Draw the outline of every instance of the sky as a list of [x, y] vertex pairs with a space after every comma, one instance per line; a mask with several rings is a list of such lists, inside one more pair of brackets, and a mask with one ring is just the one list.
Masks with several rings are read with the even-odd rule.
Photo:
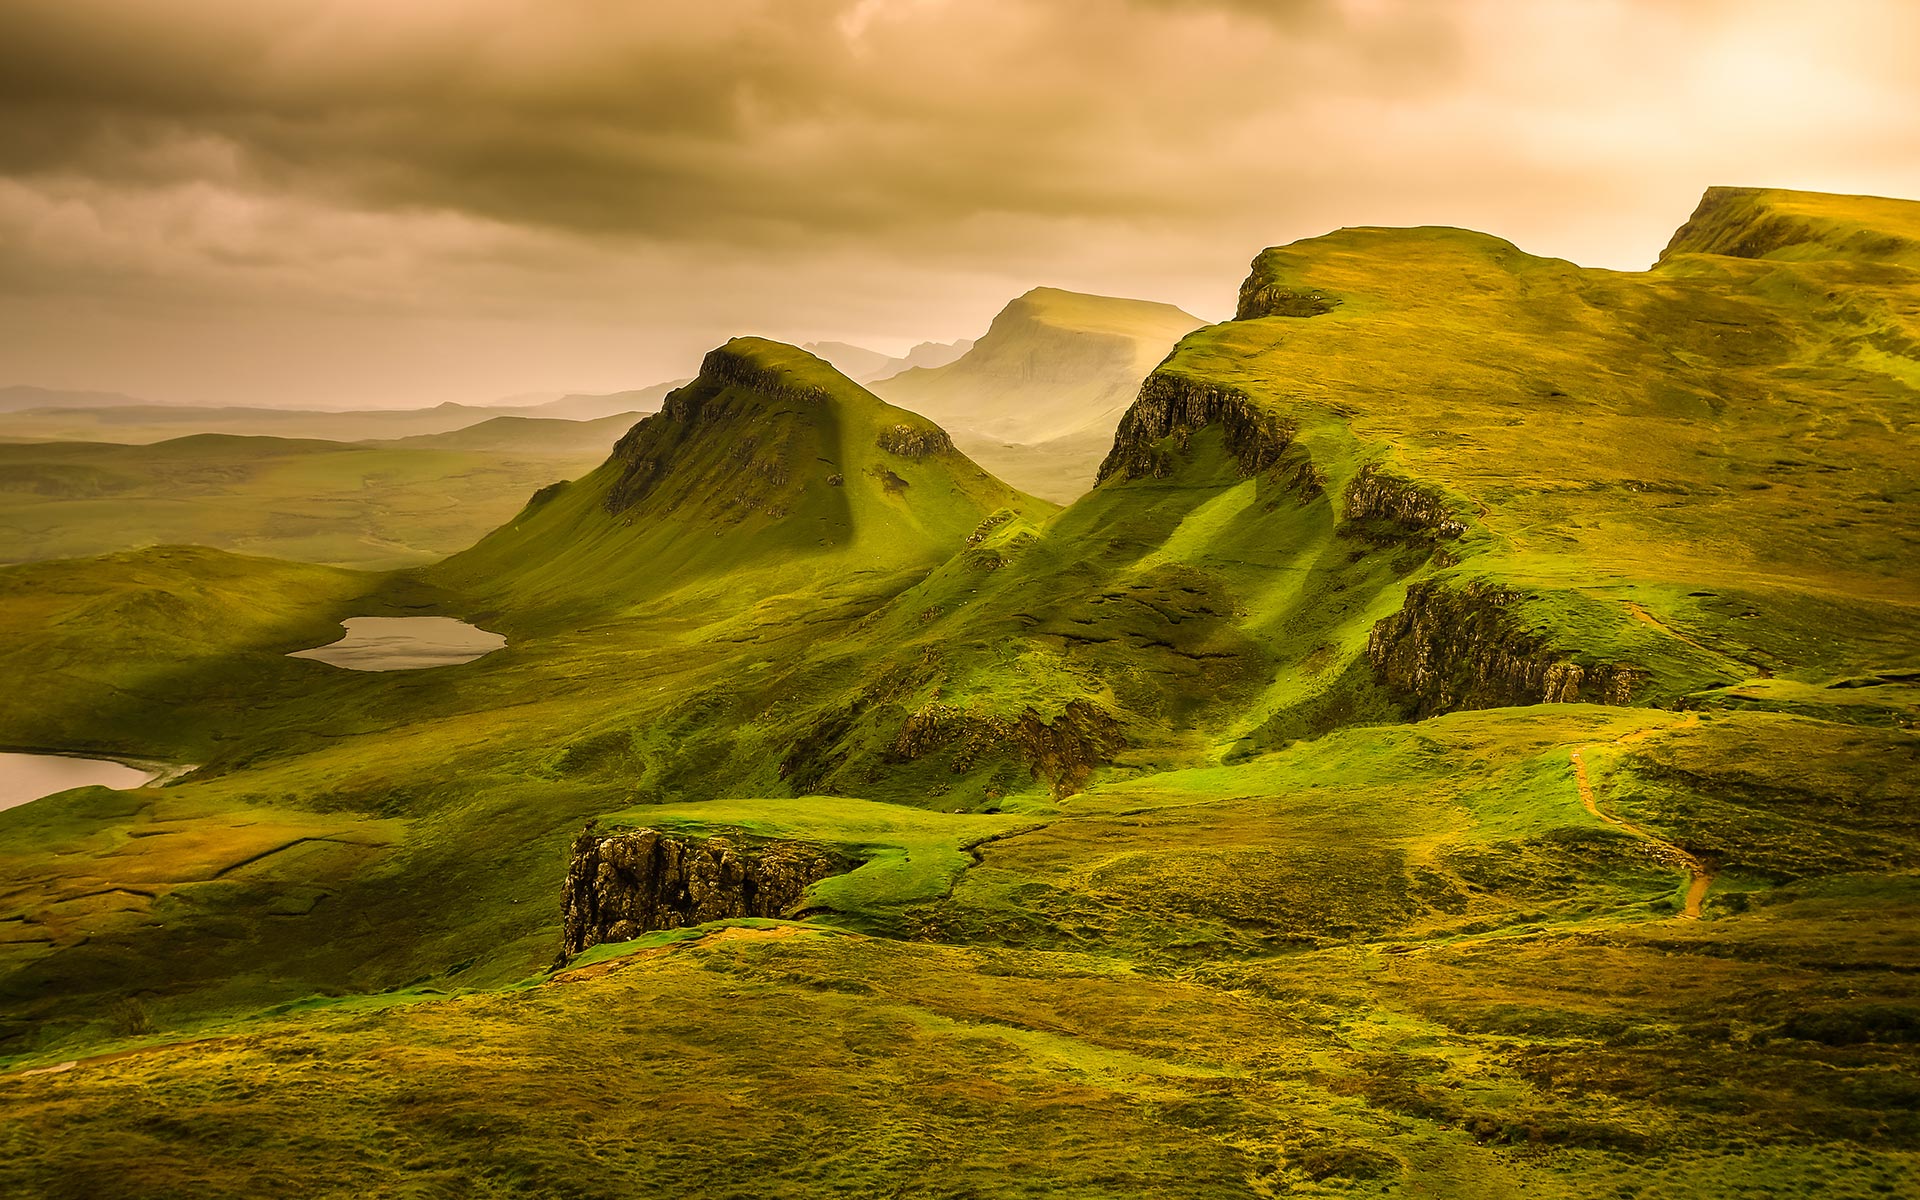
[[853, 342], [896, 354], [916, 342], [978, 335], [1008, 298], [1040, 285], [1173, 302], [1206, 319], [1223, 319], [1257, 250], [1351, 225], [1459, 224], [1590, 266], [1643, 270], [1710, 185], [1775, 186], [1920, 198], [1920, 3], [1883, 0], [668, 0], [0, 0], [0, 383], [121, 391], [166, 402], [394, 408], [640, 386], [691, 374], [703, 352], [734, 334]]

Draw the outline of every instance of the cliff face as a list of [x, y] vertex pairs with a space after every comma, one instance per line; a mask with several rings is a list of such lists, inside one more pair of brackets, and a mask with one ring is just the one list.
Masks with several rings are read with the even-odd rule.
[[1167, 477], [1175, 465], [1160, 444], [1171, 436], [1182, 449], [1188, 436], [1201, 426], [1216, 425], [1224, 432], [1227, 446], [1247, 476], [1278, 463], [1297, 432], [1293, 424], [1264, 410], [1237, 389], [1204, 383], [1181, 375], [1157, 373], [1144, 381], [1136, 401], [1120, 422], [1113, 447], [1099, 471], [1098, 480]]
[[1273, 316], [1307, 318], [1331, 312], [1343, 302], [1340, 296], [1289, 277], [1295, 264], [1283, 248], [1269, 250], [1256, 257], [1238, 294], [1235, 320], [1247, 320]]
[[1457, 538], [1466, 531], [1468, 525], [1456, 515], [1444, 496], [1436, 490], [1380, 471], [1377, 467], [1370, 465], [1361, 470], [1349, 484], [1343, 496], [1342, 517], [1349, 521], [1385, 523], [1395, 536], [1413, 540], [1432, 542]]
[[718, 836], [704, 839], [669, 836], [648, 828], [603, 835], [588, 827], [575, 842], [563, 896], [564, 948], [571, 955], [599, 943], [624, 941], [653, 930], [688, 927], [723, 918], [783, 916], [793, 909], [811, 883], [850, 870], [856, 863], [813, 847], [792, 843], [745, 843]]
[[1644, 669], [1614, 662], [1584, 666], [1564, 659], [1545, 639], [1524, 629], [1510, 609], [1521, 596], [1515, 591], [1475, 583], [1456, 590], [1428, 580], [1409, 587], [1403, 610], [1377, 623], [1370, 634], [1366, 657], [1394, 696], [1422, 718], [1451, 711], [1549, 703], [1631, 704], [1634, 691], [1648, 680]]
[[706, 431], [722, 426], [732, 427], [718, 437], [726, 444], [719, 454], [727, 463], [725, 490], [718, 492], [740, 513], [765, 509], [779, 516], [779, 497], [789, 481], [787, 445], [797, 426], [787, 413], [772, 414], [779, 403], [821, 408], [830, 401], [822, 389], [796, 386], [777, 373], [723, 347], [707, 354], [698, 379], [668, 395], [661, 412], [640, 421], [615, 445], [611, 458], [622, 467], [603, 504], [611, 515], [622, 514], [655, 493], [676, 463], [701, 455]]

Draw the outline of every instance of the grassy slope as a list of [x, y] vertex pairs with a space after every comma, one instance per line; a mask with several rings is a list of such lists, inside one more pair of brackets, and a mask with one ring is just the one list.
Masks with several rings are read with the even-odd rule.
[[[755, 357], [881, 420], [798, 421], [790, 400], [701, 394], [735, 413], [724, 442], [661, 427], [633, 447], [677, 454], [686, 489], [662, 486], [619, 521], [609, 467], [526, 514], [434, 579], [445, 591], [357, 601], [491, 611], [515, 634], [502, 654], [431, 675], [337, 681], [248, 734], [238, 716], [253, 684], [236, 682], [228, 720], [235, 741], [194, 781], [122, 796], [92, 790], [0, 814], [9, 1045], [26, 1064], [192, 1036], [213, 1040], [0, 1081], [9, 1141], [0, 1183], [82, 1195], [106, 1173], [156, 1194], [318, 1193], [354, 1186], [515, 1196], [640, 1190], [800, 1195], [916, 1188], [939, 1194], [1884, 1195], [1916, 1167], [1912, 1042], [1919, 1026], [1911, 685], [1889, 671], [1912, 644], [1900, 562], [1912, 504], [1895, 474], [1911, 453], [1911, 394], [1886, 361], [1913, 291], [1901, 268], [1836, 260], [1775, 265], [1699, 255], [1642, 277], [1533, 259], [1460, 231], [1350, 231], [1277, 252], [1255, 267], [1343, 302], [1313, 317], [1243, 320], [1190, 337], [1165, 370], [1240, 390], [1297, 425], [1296, 447], [1249, 478], [1211, 425], [1168, 440], [1163, 477], [1110, 481], [1067, 511], [1010, 513], [951, 553], [988, 498], [906, 521], [884, 487], [846, 496], [885, 532], [817, 545], [844, 513], [801, 471], [740, 471], [725, 455], [847, 464], [896, 419], [772, 346]], [[826, 882], [814, 933], [680, 934], [594, 955], [596, 966], [505, 991], [551, 959], [567, 838], [586, 817], [797, 837], [875, 855], [874, 866]], [[1407, 581], [1448, 573], [1513, 584], [1532, 620], [1660, 672], [1691, 713], [1577, 705], [1460, 713], [1396, 724], [1361, 652]], [[1445, 553], [1342, 514], [1341, 498], [1367, 462], [1449, 496], [1471, 521]], [[49, 616], [40, 577], [19, 575], [21, 660], [120, 620]], [[1069, 736], [1073, 706], [1110, 718], [1088, 787]], [[1714, 874], [1701, 921], [1681, 917], [1685, 855]], [[309, 991], [336, 998], [246, 1018]]]
[[1120, 416], [1145, 377], [1179, 338], [1200, 324], [1199, 320], [1171, 305], [1037, 288], [1011, 302], [995, 319], [988, 332], [959, 360], [938, 368], [911, 369], [872, 385], [890, 400], [924, 414], [948, 428], [963, 449], [1016, 486], [1067, 503], [1087, 490]]
[[[629, 611], [641, 604], [709, 605], [715, 587], [737, 597], [743, 573], [762, 577], [747, 587], [776, 594], [815, 587], [824, 579], [881, 579], [933, 567], [987, 515], [1004, 508], [1037, 515], [1050, 507], [1016, 493], [953, 450], [919, 457], [890, 452], [878, 444], [889, 429], [939, 433], [926, 419], [886, 404], [808, 353], [776, 343], [742, 337], [710, 357], [762, 373], [783, 391], [775, 394], [708, 373], [673, 395], [695, 415], [678, 416], [674, 407], [641, 423], [599, 470], [531, 505], [513, 521], [432, 573], [437, 580], [500, 603], [509, 621], [531, 612]], [[657, 469], [661, 485], [634, 504], [610, 514], [608, 505], [624, 477]]]
[[526, 495], [550, 483], [584, 473], [596, 465], [631, 420], [576, 422], [497, 418], [461, 431], [364, 444], [205, 434], [140, 446], [93, 443], [0, 444], [0, 562], [80, 557], [157, 544], [201, 544], [252, 554], [374, 569], [419, 565], [464, 547], [511, 516]]

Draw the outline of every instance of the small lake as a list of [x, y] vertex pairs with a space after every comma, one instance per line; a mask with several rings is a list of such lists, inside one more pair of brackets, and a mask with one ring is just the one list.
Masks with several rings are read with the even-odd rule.
[[420, 669], [470, 662], [506, 645], [505, 637], [448, 617], [355, 617], [344, 620], [345, 637], [326, 645], [293, 653], [290, 657], [314, 659], [337, 667], [360, 671], [383, 671]]
[[15, 807], [68, 789], [95, 785], [118, 789], [139, 787], [158, 777], [156, 773], [114, 762], [43, 754], [0, 753], [0, 809]]

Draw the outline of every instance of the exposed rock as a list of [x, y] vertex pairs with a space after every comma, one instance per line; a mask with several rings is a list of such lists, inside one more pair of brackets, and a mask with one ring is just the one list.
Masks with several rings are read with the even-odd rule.
[[[669, 467], [702, 431], [726, 423], [765, 428], [781, 402], [815, 407], [831, 402], [828, 393], [821, 388], [797, 386], [777, 371], [758, 364], [749, 357], [722, 347], [706, 354], [699, 377], [668, 395], [660, 412], [640, 420], [615, 446], [610, 459], [622, 467], [603, 504], [608, 513], [618, 515], [646, 499], [669, 474]], [[743, 515], [760, 509], [779, 516], [773, 497], [789, 482], [783, 445], [779, 444], [781, 423], [775, 420], [770, 435], [777, 443], [763, 446], [761, 436], [742, 430], [726, 453], [737, 468], [739, 492], [724, 498]]]
[[1283, 277], [1295, 264], [1283, 249], [1265, 251], [1254, 259], [1249, 274], [1239, 290], [1235, 320], [1247, 320], [1273, 316], [1307, 318], [1329, 313], [1344, 302], [1341, 296]]
[[1431, 580], [1410, 586], [1403, 609], [1373, 626], [1366, 656], [1391, 693], [1422, 718], [1451, 711], [1549, 703], [1587, 702], [1616, 705], [1631, 704], [1634, 692], [1648, 681], [1647, 671], [1631, 665], [1611, 663], [1584, 665], [1567, 660], [1541, 636], [1527, 631], [1510, 609], [1521, 593], [1475, 582], [1456, 589]]
[[999, 509], [987, 517], [965, 538], [966, 546], [977, 546], [983, 541], [999, 526], [1014, 518], [1016, 514], [1010, 509]]
[[1235, 320], [1244, 320], [1272, 316], [1304, 318], [1329, 313], [1342, 303], [1340, 299], [1315, 290], [1300, 290], [1278, 284], [1259, 284], [1256, 277], [1249, 277], [1240, 291]]
[[954, 448], [949, 436], [938, 427], [898, 424], [882, 428], [876, 439], [877, 446], [884, 451], [917, 461], [933, 455], [951, 453]]
[[1167, 477], [1175, 467], [1163, 444], [1170, 439], [1178, 449], [1184, 449], [1191, 432], [1208, 425], [1219, 426], [1243, 473], [1250, 476], [1278, 463], [1291, 443], [1296, 426], [1266, 410], [1238, 389], [1203, 383], [1171, 372], [1156, 372], [1143, 383], [1138, 398], [1121, 420], [1112, 449], [1099, 470], [1098, 480]]
[[1349, 484], [1344, 493], [1342, 515], [1348, 521], [1386, 521], [1413, 539], [1432, 542], [1457, 538], [1467, 530], [1467, 524], [1457, 516], [1443, 494], [1436, 489], [1382, 472], [1376, 465], [1369, 464], [1361, 470]]
[[1046, 781], [1057, 796], [1068, 796], [1083, 786], [1096, 767], [1110, 760], [1113, 753], [1125, 744], [1118, 721], [1101, 708], [1084, 701], [1073, 701], [1051, 722], [1029, 707], [1015, 720], [970, 714], [955, 706], [933, 703], [907, 716], [888, 753], [897, 760], [912, 761], [951, 748], [951, 770], [957, 774], [970, 771], [980, 758], [1009, 748], [1016, 749], [1034, 777]]
[[673, 837], [648, 828], [602, 835], [590, 825], [575, 841], [563, 899], [563, 933], [566, 953], [573, 954], [599, 943], [624, 941], [653, 930], [688, 927], [724, 918], [783, 916], [796, 907], [810, 883], [851, 870], [855, 862], [815, 847], [789, 842], [745, 842], [717, 836], [704, 839]]

